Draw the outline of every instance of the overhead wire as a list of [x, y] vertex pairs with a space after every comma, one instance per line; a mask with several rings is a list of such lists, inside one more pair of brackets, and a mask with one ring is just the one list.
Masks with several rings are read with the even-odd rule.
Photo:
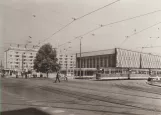
[[150, 12], [136, 16], [135, 16], [128, 18], [113, 22], [103, 25], [102, 25], [91, 30], [83, 34], [76, 37], [75, 38], [68, 41], [58, 46], [60, 46], [60, 47], [66, 44], [67, 43], [72, 41], [81, 37], [83, 37], [89, 34], [90, 33], [100, 29], [104, 27], [105, 27], [116, 24], [127, 21], [142, 17], [152, 14], [156, 13], [161, 11], [161, 10], [156, 10], [151, 12]]
[[100, 27], [94, 28], [94, 29], [87, 32], [79, 36], [83, 36], [82, 37], [90, 33], [103, 27], [109, 26], [115, 24], [127, 21], [141, 17], [145, 16], [156, 13], [161, 11], [161, 10], [157, 10], [155, 11], [144, 14], [143, 14], [136, 16], [132, 17], [121, 20], [110, 23], [104, 25], [98, 26]]
[[45, 39], [40, 43], [42, 43], [49, 39], [53, 36], [61, 31], [70, 25], [74, 22], [83, 18], [91, 14], [96, 12], [109, 6], [114, 4], [115, 3], [119, 2], [121, 0], [117, 0], [115, 1], [110, 3], [104, 6], [92, 11], [77, 18], [73, 18], [73, 20], [64, 26], [62, 27], [51, 35]]
[[150, 26], [139, 31], [130, 35], [130, 36], [126, 37], [120, 45], [120, 47], [129, 39], [131, 38], [129, 37], [131, 37], [142, 32], [151, 28], [160, 24], [161, 24], [161, 22], [157, 22], [159, 23], [156, 23]]
[[88, 13], [84, 15], [79, 17], [80, 18], [76, 18], [76, 20], [78, 20], [87, 16], [98, 11], [107, 7], [116, 3], [120, 1], [121, 0], [117, 0], [115, 1], [110, 3], [106, 5], [95, 10]]

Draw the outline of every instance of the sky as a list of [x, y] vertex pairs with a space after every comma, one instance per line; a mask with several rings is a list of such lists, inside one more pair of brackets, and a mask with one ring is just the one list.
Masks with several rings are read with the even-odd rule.
[[[31, 37], [32, 44], [37, 45], [40, 41], [41, 45], [48, 43], [52, 44], [53, 47], [57, 47], [57, 46], [67, 42], [97, 27], [113, 22], [147, 13], [152, 12], [157, 10], [161, 10], [161, 0], [122, 0], [110, 6], [100, 10], [72, 23], [72, 24], [65, 28], [61, 31], [54, 35], [44, 42], [42, 42], [55, 32], [73, 20], [72, 18], [77, 18], [90, 12], [106, 5], [117, 0], [0, 0], [0, 60], [4, 59], [3, 58], [3, 52], [11, 43], [22, 44], [26, 44], [30, 35]], [[122, 44], [126, 37], [138, 32], [155, 24], [161, 22], [161, 11], [156, 13], [142, 17], [104, 27], [88, 34], [81, 39], [82, 45], [82, 52], [94, 51], [99, 50], [109, 49], [113, 48], [118, 47], [135, 50], [141, 50], [140, 46], [141, 47], [150, 46], [161, 46], [161, 24], [159, 24], [146, 30], [132, 36], [128, 38], [128, 40]], [[58, 48], [58, 51], [65, 53], [78, 53], [80, 49], [80, 41], [81, 40], [77, 39]], [[154, 53], [161, 54], [161, 47], [155, 47], [151, 48], [147, 48], [142, 51], [149, 52]], [[67, 48], [67, 51], [63, 50]]]

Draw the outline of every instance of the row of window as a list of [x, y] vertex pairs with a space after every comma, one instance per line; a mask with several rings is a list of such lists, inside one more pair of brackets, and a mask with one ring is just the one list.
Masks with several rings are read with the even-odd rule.
[[26, 52], [28, 53], [22, 52], [24, 53], [20, 52], [12, 52], [14, 51], [10, 52], [11, 53], [22, 54], [28, 54], [32, 55], [33, 53]]
[[71, 58], [76, 56], [63, 55], [58, 55], [61, 57], [71, 57]]
[[[69, 61], [71, 62], [67, 61], [64, 61], [64, 63], [76, 63], [73, 61]], [[59, 63], [63, 63], [63, 61], [59, 61]]]
[[[23, 63], [17, 62], [10, 62], [10, 64], [21, 64]], [[33, 65], [33, 63], [25, 63], [25, 62], [22, 64], [28, 64]], [[9, 62], [8, 61], [8, 63], [9, 63]]]
[[[23, 59], [24, 58], [29, 57], [30, 58], [34, 58], [34, 56], [23, 56]], [[21, 55], [15, 55], [15, 57], [22, 57]], [[14, 57], [14, 55], [10, 55], [10, 57]]]
[[75, 60], [75, 57], [74, 59], [72, 58], [59, 58], [59, 60]]
[[[16, 66], [13, 67], [17, 68], [21, 68], [21, 66], [14, 65]], [[26, 68], [26, 67], [29, 68], [33, 68], [33, 66], [27, 66], [29, 67], [25, 66], [23, 67]]]

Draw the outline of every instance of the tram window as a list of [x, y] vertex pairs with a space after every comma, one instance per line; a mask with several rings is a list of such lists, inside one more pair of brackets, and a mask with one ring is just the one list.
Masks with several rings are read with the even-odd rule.
[[109, 74], [109, 71], [105, 71], [106, 74]]
[[117, 73], [113, 70], [110, 72], [113, 74]]
[[139, 74], [141, 74], [141, 71], [138, 71]]

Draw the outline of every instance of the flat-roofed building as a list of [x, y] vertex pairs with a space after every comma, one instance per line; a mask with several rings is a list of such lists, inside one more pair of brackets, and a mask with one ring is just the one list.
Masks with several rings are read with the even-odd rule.
[[4, 68], [7, 70], [15, 70], [20, 71], [28, 69], [33, 70], [34, 60], [36, 56], [36, 54], [38, 50], [38, 48], [34, 47], [9, 47], [4, 53]]
[[116, 71], [121, 71], [122, 74], [124, 72], [122, 71], [127, 71], [130, 69], [159, 69], [160, 71], [161, 67], [161, 56], [148, 53], [146, 53], [135, 51], [125, 49], [117, 48], [113, 48], [115, 49], [102, 50], [98, 51], [86, 52], [81, 53], [81, 59], [80, 57], [80, 53], [76, 54], [76, 67], [75, 72], [76, 76], [80, 76], [80, 71], [81, 69], [81, 74], [82, 76], [91, 75], [99, 68], [103, 68], [107, 74], [116, 73], [118, 72]]
[[66, 54], [58, 53], [57, 56], [58, 62], [61, 66], [61, 72], [65, 74], [67, 73], [68, 76], [73, 75], [74, 75], [74, 70], [76, 66], [76, 55], [70, 54]]

